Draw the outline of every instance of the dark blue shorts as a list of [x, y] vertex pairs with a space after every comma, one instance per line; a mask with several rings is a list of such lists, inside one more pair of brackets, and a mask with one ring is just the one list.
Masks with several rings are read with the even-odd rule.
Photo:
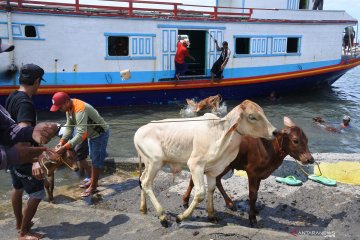
[[184, 74], [188, 69], [188, 64], [184, 62], [183, 64], [180, 64], [175, 61], [175, 76], [176, 78], [176, 74], [181, 73], [179, 74]]
[[13, 187], [17, 190], [24, 189], [27, 194], [31, 197], [37, 199], [42, 199], [45, 197], [44, 184], [44, 180], [38, 180], [32, 176], [32, 165], [30, 164], [28, 165], [19, 167], [19, 168], [16, 167], [12, 167], [10, 171], [12, 179], [12, 183]]

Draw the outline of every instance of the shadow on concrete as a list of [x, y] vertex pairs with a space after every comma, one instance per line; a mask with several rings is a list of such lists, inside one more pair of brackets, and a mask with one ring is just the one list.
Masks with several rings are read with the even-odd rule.
[[[72, 224], [68, 222], [62, 222], [58, 225], [44, 227], [40, 227], [35, 230], [45, 232], [47, 238], [52, 239], [64, 239], [71, 238], [84, 237], [88, 236], [90, 240], [96, 239], [105, 235], [109, 232], [111, 228], [117, 225], [122, 224], [128, 221], [129, 217], [125, 215], [121, 214], [120, 215], [114, 216], [112, 220], [107, 223], [103, 223], [98, 221], [90, 222], [85, 222], [78, 224]], [[71, 216], [68, 217], [71, 218]]]

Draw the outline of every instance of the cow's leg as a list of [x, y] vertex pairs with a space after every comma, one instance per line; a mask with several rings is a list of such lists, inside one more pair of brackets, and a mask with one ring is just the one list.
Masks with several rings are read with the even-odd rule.
[[146, 195], [145, 191], [142, 189], [142, 185], [141, 178], [143, 177], [145, 180], [147, 173], [147, 167], [145, 164], [145, 168], [141, 176], [140, 177], [140, 182], [141, 194], [140, 211], [143, 214], [147, 214], [147, 210]]
[[250, 197], [249, 203], [250, 207], [249, 212], [249, 219], [251, 227], [252, 227], [257, 223], [256, 214], [256, 210], [255, 206], [257, 198], [258, 191], [260, 184], [261, 179], [256, 178], [252, 177], [249, 177], [249, 199]]
[[46, 189], [48, 196], [48, 200], [49, 202], [53, 202], [53, 198], [54, 182], [54, 173], [50, 174], [47, 178], [48, 183]]
[[145, 192], [144, 197], [145, 199], [145, 194], [149, 197], [156, 210], [159, 217], [161, 223], [164, 227], [168, 227], [168, 222], [167, 222], [165, 213], [163, 208], [157, 199], [153, 191], [152, 187], [154, 179], [156, 175], [161, 168], [163, 164], [157, 164], [155, 161], [155, 164], [153, 164], [149, 165], [146, 174], [141, 177], [141, 181], [143, 190]]
[[224, 170], [225, 171], [218, 176], [217, 175], [216, 181], [216, 185], [223, 197], [227, 208], [233, 211], [236, 211], [236, 205], [235, 207], [234, 203], [227, 194], [223, 187], [222, 183], [221, 182], [222, 177], [229, 171], [230, 171], [230, 168], [228, 167]]
[[147, 214], [147, 209], [146, 198], [146, 194], [144, 190], [141, 190], [141, 199], [140, 208], [140, 212], [143, 214]]
[[186, 192], [183, 198], [183, 206], [184, 208], [188, 208], [189, 207], [188, 203], [189, 205], [189, 200], [190, 198], [191, 192], [194, 186], [194, 183], [192, 179], [192, 176], [190, 176], [190, 179], [188, 187]]
[[198, 204], [199, 203], [204, 200], [205, 196], [205, 189], [204, 176], [203, 178], [204, 172], [204, 167], [199, 167], [193, 168], [189, 166], [193, 180], [195, 189], [194, 199], [192, 201], [188, 209], [187, 209], [176, 217], [176, 220], [178, 223], [187, 218], [190, 216]]
[[213, 197], [216, 186], [216, 178], [211, 176], [207, 175], [208, 193], [207, 209], [208, 213], [208, 217], [209, 221], [213, 222], [217, 222], [217, 220], [215, 216], [214, 205], [213, 201]]

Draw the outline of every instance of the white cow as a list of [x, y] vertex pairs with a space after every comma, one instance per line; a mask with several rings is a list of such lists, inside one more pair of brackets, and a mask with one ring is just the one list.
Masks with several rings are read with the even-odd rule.
[[179, 222], [190, 216], [195, 208], [205, 197], [204, 173], [207, 177], [208, 189], [208, 215], [210, 219], [214, 218], [213, 195], [216, 185], [216, 178], [235, 158], [239, 150], [239, 145], [242, 135], [247, 135], [269, 139], [273, 139], [277, 132], [274, 126], [269, 122], [260, 106], [250, 100], [245, 100], [224, 117], [220, 118], [213, 114], [208, 113], [200, 117], [183, 119], [167, 119], [150, 123], [139, 128], [135, 134], [134, 141], [140, 160], [144, 162], [145, 168], [143, 173], [140, 178], [142, 188], [140, 210], [143, 214], [147, 212], [146, 199], [148, 195], [155, 208], [163, 226], [167, 226], [167, 221], [162, 207], [155, 196], [152, 187], [154, 179], [160, 169], [165, 165], [169, 165], [174, 173], [181, 171], [182, 165], [187, 164], [191, 172], [194, 181], [195, 195], [193, 200], [189, 207], [175, 219]]

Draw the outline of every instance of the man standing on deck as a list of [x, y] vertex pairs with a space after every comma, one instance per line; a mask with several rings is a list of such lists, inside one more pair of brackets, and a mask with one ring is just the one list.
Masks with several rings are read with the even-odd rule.
[[185, 61], [185, 57], [189, 57], [193, 61], [195, 61], [195, 58], [190, 55], [187, 48], [190, 44], [189, 39], [187, 38], [180, 40], [180, 36], [179, 36], [177, 45], [177, 49], [175, 57], [175, 78], [176, 82], [179, 81], [180, 74], [182, 74], [186, 72], [188, 68], [188, 64]]
[[313, 10], [323, 10], [323, 0], [313, 0], [313, 4], [314, 2], [313, 6]]
[[[91, 176], [90, 185], [81, 195], [81, 197], [87, 197], [97, 192], [98, 182], [100, 174], [104, 166], [104, 162], [106, 155], [106, 149], [109, 137], [109, 126], [99, 114], [98, 111], [89, 104], [77, 99], [71, 99], [67, 93], [63, 92], [58, 92], [53, 95], [52, 100], [53, 104], [50, 111], [55, 112], [59, 110], [66, 113], [67, 122], [66, 123], [64, 132], [57, 147], [56, 153], [63, 154], [68, 149], [73, 148], [84, 140], [88, 139], [90, 157], [92, 161]], [[72, 135], [73, 131], [75, 131], [74, 137]]]
[[217, 79], [221, 80], [223, 76], [222, 75], [223, 71], [225, 67], [228, 62], [231, 52], [229, 48], [228, 47], [228, 43], [227, 41], [223, 41], [221, 49], [219, 46], [217, 40], [213, 40], [215, 41], [217, 51], [221, 51], [220, 57], [219, 58], [213, 65], [211, 71], [211, 82], [212, 84], [214, 80], [214, 76], [216, 76]]
[[[11, 166], [10, 169], [13, 187], [12, 198], [12, 204], [16, 220], [16, 228], [19, 229], [19, 239], [29, 239], [39, 239], [43, 237], [42, 233], [30, 232], [31, 225], [31, 221], [37, 210], [39, 204], [45, 195], [44, 187], [43, 172], [39, 163], [37, 162]], [[13, 119], [22, 127], [35, 126], [37, 119], [35, 107], [31, 97], [36, 94], [40, 85], [41, 80], [43, 80], [44, 70], [38, 66], [33, 64], [25, 64], [20, 70], [20, 75], [19, 80], [20, 86], [18, 90], [14, 92], [6, 99], [5, 106]], [[24, 189], [28, 193], [30, 197], [23, 212], [22, 211], [22, 198]]]

